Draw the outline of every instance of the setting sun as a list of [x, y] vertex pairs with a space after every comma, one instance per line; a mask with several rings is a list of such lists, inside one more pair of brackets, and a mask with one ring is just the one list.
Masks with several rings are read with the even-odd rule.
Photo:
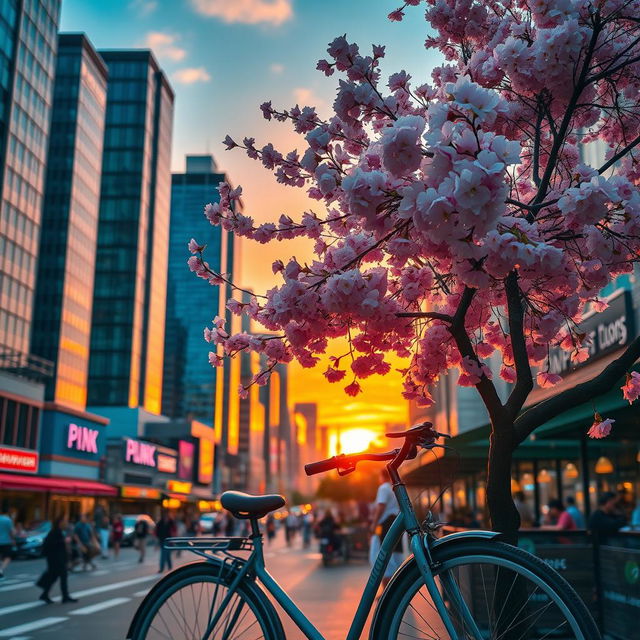
[[331, 447], [334, 453], [355, 453], [367, 450], [372, 442], [377, 439], [379, 434], [372, 430], [364, 428], [353, 428], [341, 432], [332, 438]]

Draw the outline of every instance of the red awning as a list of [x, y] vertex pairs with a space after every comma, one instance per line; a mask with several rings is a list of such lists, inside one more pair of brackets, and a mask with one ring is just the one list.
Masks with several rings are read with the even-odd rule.
[[5, 474], [0, 474], [0, 489], [7, 489], [25, 490], [72, 495], [107, 496], [117, 496], [117, 489], [111, 486], [101, 483], [89, 480], [65, 478], [57, 478], [37, 476]]

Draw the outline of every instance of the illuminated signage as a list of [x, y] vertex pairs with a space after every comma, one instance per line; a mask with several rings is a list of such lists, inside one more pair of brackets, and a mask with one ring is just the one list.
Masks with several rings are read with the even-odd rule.
[[121, 498], [136, 498], [159, 499], [161, 498], [161, 493], [158, 489], [142, 487], [122, 486], [120, 489]]
[[213, 479], [214, 453], [214, 442], [208, 439], [200, 439], [199, 450], [198, 473], [198, 482], [204, 484], [210, 484]]
[[157, 458], [157, 468], [159, 472], [168, 473], [176, 473], [177, 467], [177, 460], [174, 456], [170, 456], [165, 454], [158, 453]]
[[79, 426], [71, 422], [68, 427], [67, 436], [67, 448], [76, 450], [82, 452], [98, 454], [97, 441], [99, 431], [95, 429], [91, 429], [87, 427]]
[[137, 440], [127, 439], [126, 442], [125, 461], [131, 463], [156, 468], [156, 460], [155, 456], [156, 452], [156, 446], [151, 444], [138, 441]]
[[186, 482], [175, 480], [167, 480], [167, 487], [168, 491], [177, 493], [188, 494], [191, 492], [192, 486], [192, 482]]
[[191, 443], [180, 439], [178, 449], [179, 454], [178, 473], [178, 477], [184, 480], [191, 480], [193, 477], [194, 458], [195, 446]]
[[0, 447], [0, 469], [5, 470], [33, 473], [37, 472], [38, 468], [39, 456], [38, 452], [34, 451], [10, 447]]

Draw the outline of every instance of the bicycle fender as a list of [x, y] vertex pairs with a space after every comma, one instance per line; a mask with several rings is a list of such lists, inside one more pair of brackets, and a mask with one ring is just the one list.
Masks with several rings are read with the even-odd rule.
[[[126, 637], [127, 640], [135, 640], [134, 633], [138, 625], [140, 613], [143, 609], [147, 601], [154, 599], [159, 591], [164, 588], [166, 582], [175, 580], [182, 573], [188, 572], [195, 566], [202, 564], [211, 564], [219, 567], [220, 562], [215, 560], [208, 560], [204, 561], [196, 561], [188, 563], [168, 573], [151, 588], [138, 607], [130, 624]], [[231, 581], [237, 574], [238, 568], [227, 564], [225, 570]], [[256, 597], [262, 596], [263, 592], [255, 586], [255, 582], [252, 581], [244, 587], [256, 591]], [[270, 620], [274, 625], [274, 619]], [[277, 629], [277, 625], [273, 627]]]
[[[481, 530], [469, 530], [452, 533], [437, 539], [430, 538], [427, 544], [427, 537], [423, 535], [423, 543], [429, 545], [429, 550], [434, 551], [438, 548], [455, 544], [461, 541], [486, 540], [500, 540], [501, 534], [496, 532]], [[385, 605], [390, 593], [392, 593], [395, 585], [403, 580], [405, 575], [416, 562], [412, 554], [406, 558], [398, 569], [393, 575], [378, 601], [370, 629], [373, 630], [377, 628], [377, 621], [381, 611], [385, 610]]]

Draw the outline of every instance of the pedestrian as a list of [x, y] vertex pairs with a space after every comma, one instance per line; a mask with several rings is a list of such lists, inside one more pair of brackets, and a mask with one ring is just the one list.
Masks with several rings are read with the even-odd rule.
[[111, 526], [112, 532], [112, 541], [113, 545], [114, 557], [117, 560], [119, 557], [120, 549], [124, 534], [124, 524], [122, 518], [120, 514], [115, 514], [112, 520]]
[[103, 559], [109, 559], [109, 540], [110, 536], [109, 525], [109, 519], [105, 510], [101, 505], [98, 505], [94, 512], [94, 526], [100, 546], [100, 552]]
[[0, 579], [4, 578], [4, 573], [14, 556], [15, 535], [16, 535], [13, 519], [6, 509], [3, 509], [3, 513], [0, 516]]
[[43, 545], [43, 553], [47, 562], [47, 567], [36, 584], [43, 589], [39, 599], [50, 605], [52, 601], [49, 595], [49, 591], [57, 579], [60, 579], [60, 587], [62, 595], [62, 603], [78, 602], [75, 598], [71, 597], [68, 590], [67, 571], [69, 559], [67, 548], [67, 542], [65, 534], [67, 527], [67, 523], [64, 515], [56, 518], [51, 529], [44, 540]]
[[145, 516], [139, 516], [134, 527], [134, 533], [135, 545], [139, 553], [139, 563], [143, 563], [145, 558], [148, 534], [149, 536], [149, 524]]
[[631, 515], [631, 519], [630, 524], [632, 530], [636, 531], [640, 529], [640, 502], [638, 502]]
[[295, 515], [291, 512], [289, 512], [285, 520], [285, 533], [287, 546], [291, 546], [292, 543], [295, 536], [297, 524], [297, 519]]
[[599, 508], [593, 512], [589, 521], [589, 529], [598, 543], [602, 544], [606, 543], [608, 536], [615, 533], [626, 524], [626, 519], [618, 507], [618, 495], [613, 492], [607, 491], [600, 495], [598, 502]]
[[[370, 526], [370, 532], [372, 536], [370, 547], [370, 562], [372, 566], [375, 564], [382, 542], [393, 522], [400, 511], [399, 506], [391, 485], [387, 470], [383, 468], [380, 473], [380, 482], [375, 501], [375, 505]], [[393, 550], [382, 580], [383, 590], [402, 562], [402, 541], [401, 539]]]
[[96, 570], [96, 566], [93, 561], [93, 557], [99, 553], [99, 546], [92, 528], [89, 522], [89, 514], [81, 514], [80, 518], [74, 528], [74, 535], [80, 550], [82, 556], [83, 568], [86, 572], [88, 565], [92, 570]]
[[200, 535], [201, 530], [199, 520], [197, 517], [190, 516], [185, 520], [186, 531], [186, 535], [190, 537], [196, 537]]
[[552, 499], [548, 504], [547, 522], [541, 526], [542, 529], [551, 530], [576, 530], [577, 528], [575, 523], [570, 513], [566, 510], [562, 501], [558, 499]]
[[156, 524], [156, 528], [155, 532], [159, 542], [160, 548], [160, 559], [159, 574], [164, 571], [166, 565], [170, 571], [172, 568], [171, 551], [165, 547], [165, 541], [169, 538], [176, 536], [176, 524], [167, 511], [163, 511], [161, 518]]
[[567, 505], [566, 510], [572, 517], [577, 529], [585, 529], [585, 519], [582, 513], [576, 504], [574, 496], [567, 496], [566, 501]]
[[275, 519], [272, 513], [269, 513], [266, 520], [266, 527], [267, 539], [268, 543], [271, 543], [275, 537], [276, 533], [276, 528]]
[[309, 548], [311, 543], [312, 531], [313, 517], [310, 511], [302, 515], [302, 539], [303, 548]]
[[513, 496], [513, 501], [520, 517], [520, 528], [531, 528], [534, 524], [533, 520], [534, 520], [532, 511], [526, 500], [526, 494], [522, 491], [516, 491]]

